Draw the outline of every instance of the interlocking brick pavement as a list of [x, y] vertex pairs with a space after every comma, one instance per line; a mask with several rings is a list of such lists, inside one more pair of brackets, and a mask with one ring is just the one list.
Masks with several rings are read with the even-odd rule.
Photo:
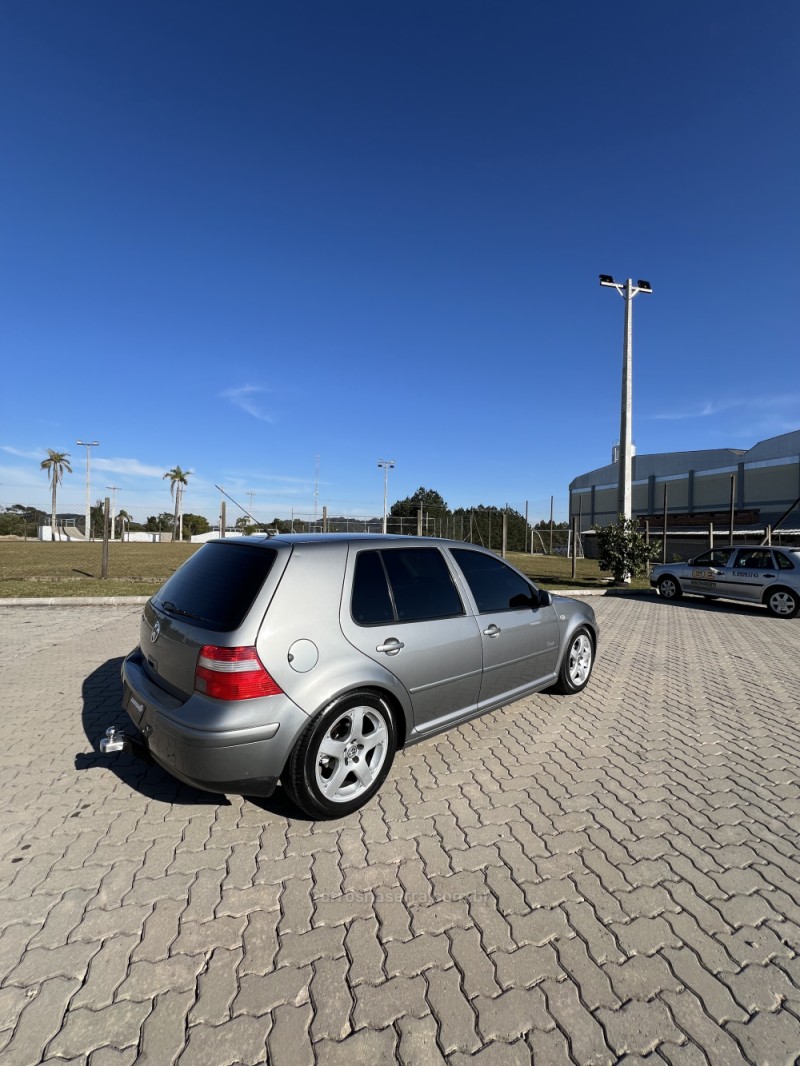
[[593, 599], [602, 629], [601, 652], [591, 686], [573, 699], [539, 694], [400, 754], [382, 792], [364, 811], [336, 823], [315, 823], [297, 815], [279, 791], [267, 801], [203, 794], [128, 756], [102, 757], [92, 747], [109, 724], [121, 725], [119, 665], [137, 639], [140, 606], [0, 607], [4, 734], [0, 758], [0, 1055], [3, 1066], [146, 1064], [170, 1066], [421, 1064], [702, 1064], [776, 1066], [800, 1061], [800, 620], [782, 621], [741, 605], [669, 604], [646, 597]]

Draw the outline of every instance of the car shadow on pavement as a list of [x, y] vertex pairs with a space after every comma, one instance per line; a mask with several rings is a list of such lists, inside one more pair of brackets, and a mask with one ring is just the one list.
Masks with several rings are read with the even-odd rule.
[[75, 753], [75, 768], [81, 770], [102, 766], [111, 770], [126, 784], [149, 798], [175, 803], [227, 805], [229, 801], [224, 795], [201, 791], [178, 781], [155, 763], [143, 760], [123, 752], [105, 755], [99, 751], [99, 742], [109, 727], [114, 726], [131, 735], [134, 731], [129, 718], [122, 708], [122, 685], [120, 674], [123, 657], [116, 657], [108, 660], [86, 677], [82, 687], [83, 704], [82, 723], [91, 751]]
[[[75, 754], [75, 768], [81, 770], [104, 767], [113, 771], [122, 782], [149, 798], [177, 804], [200, 804], [229, 805], [230, 801], [225, 795], [196, 789], [179, 781], [154, 762], [148, 762], [123, 752], [105, 755], [99, 751], [99, 743], [109, 726], [115, 726], [122, 731], [132, 734], [134, 730], [129, 718], [122, 708], [123, 689], [120, 674], [123, 657], [116, 657], [108, 660], [86, 677], [82, 689], [83, 700], [82, 723], [91, 750]], [[249, 802], [275, 817], [305, 821], [313, 821], [294, 807], [279, 785], [271, 798], [246, 797]]]
[[685, 595], [680, 598], [662, 602], [665, 609], [687, 608], [702, 612], [717, 614], [728, 614], [742, 616], [759, 616], [768, 619], [772, 617], [767, 609], [763, 605], [738, 601], [713, 598], [706, 599], [700, 596]]

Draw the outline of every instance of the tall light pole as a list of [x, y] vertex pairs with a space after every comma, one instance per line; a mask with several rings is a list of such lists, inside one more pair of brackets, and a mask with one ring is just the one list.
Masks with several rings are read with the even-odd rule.
[[85, 513], [85, 538], [88, 542], [91, 538], [90, 520], [91, 506], [90, 479], [90, 448], [100, 445], [98, 441], [85, 442], [81, 440], [77, 440], [76, 445], [86, 447], [86, 490]]
[[649, 282], [639, 279], [635, 286], [630, 278], [624, 284], [618, 283], [608, 274], [599, 276], [600, 286], [614, 287], [625, 300], [620, 428], [618, 459], [618, 473], [617, 513], [629, 520], [632, 516], [632, 300], [639, 292], [652, 293], [652, 288]]
[[111, 510], [110, 535], [110, 539], [114, 541], [114, 526], [116, 515], [116, 491], [121, 487], [115, 486], [106, 486], [107, 490], [112, 491]]
[[383, 512], [383, 533], [387, 534], [387, 509], [388, 487], [388, 471], [394, 468], [395, 464], [395, 460], [388, 460], [380, 459], [377, 465], [384, 470], [384, 489]]

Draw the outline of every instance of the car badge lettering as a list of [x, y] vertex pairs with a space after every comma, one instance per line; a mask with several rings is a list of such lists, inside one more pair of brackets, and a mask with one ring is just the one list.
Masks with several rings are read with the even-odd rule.
[[151, 643], [155, 643], [159, 638], [161, 630], [160, 621], [156, 621], [151, 632], [150, 639]]

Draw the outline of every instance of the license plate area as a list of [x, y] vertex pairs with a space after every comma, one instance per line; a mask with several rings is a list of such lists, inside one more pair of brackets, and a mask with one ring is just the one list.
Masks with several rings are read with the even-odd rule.
[[134, 723], [140, 728], [147, 710], [146, 705], [142, 699], [133, 693], [129, 686], [125, 683], [123, 695], [123, 709], [127, 712]]

